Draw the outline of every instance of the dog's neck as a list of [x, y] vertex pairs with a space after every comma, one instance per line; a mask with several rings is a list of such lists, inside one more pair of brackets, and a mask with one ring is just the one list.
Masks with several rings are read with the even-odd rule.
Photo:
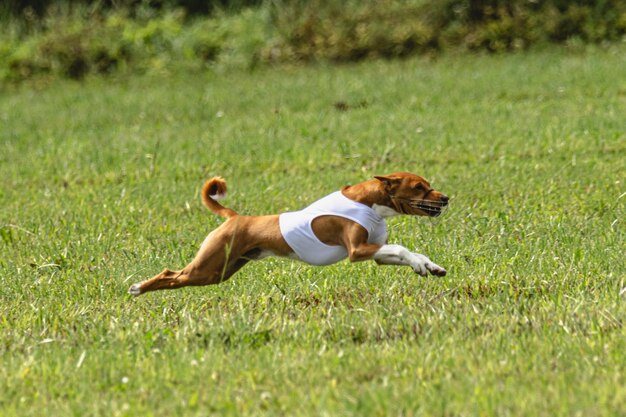
[[395, 216], [401, 214], [394, 207], [392, 200], [385, 191], [381, 183], [377, 180], [371, 180], [351, 186], [344, 186], [341, 191], [343, 195], [352, 200], [371, 207], [379, 215], [384, 218]]
[[394, 209], [388, 206], [384, 205], [373, 204], [372, 209], [379, 215], [383, 218], [387, 218], [399, 215], [401, 214]]

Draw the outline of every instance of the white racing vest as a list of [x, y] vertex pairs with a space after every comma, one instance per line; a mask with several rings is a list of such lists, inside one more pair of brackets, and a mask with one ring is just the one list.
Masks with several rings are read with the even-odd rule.
[[327, 265], [335, 263], [347, 257], [347, 249], [343, 246], [331, 246], [320, 241], [315, 235], [311, 226], [314, 219], [321, 216], [336, 216], [346, 218], [357, 223], [366, 229], [368, 233], [368, 243], [381, 245], [386, 243], [387, 237], [386, 225], [382, 217], [374, 210], [368, 206], [345, 197], [341, 192], [337, 191], [317, 201], [300, 211], [282, 213], [279, 217], [280, 230], [285, 240], [300, 260], [313, 265]]

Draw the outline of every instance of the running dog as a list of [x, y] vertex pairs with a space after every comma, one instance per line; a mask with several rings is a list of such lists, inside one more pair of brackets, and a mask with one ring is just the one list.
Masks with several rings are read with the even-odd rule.
[[210, 211], [228, 219], [207, 236], [194, 259], [182, 270], [174, 271], [167, 268], [151, 279], [132, 285], [129, 290], [130, 294], [136, 296], [150, 291], [221, 283], [229, 278], [250, 261], [272, 256], [286, 257], [314, 265], [327, 265], [335, 263], [347, 257], [352, 262], [373, 260], [379, 264], [409, 266], [422, 277], [430, 273], [437, 276], [445, 276], [447, 271], [424, 255], [412, 252], [400, 245], [387, 243], [387, 231], [384, 219], [395, 215], [439, 216], [448, 204], [449, 198], [442, 193], [433, 189], [427, 180], [414, 174], [403, 171], [383, 176], [376, 176], [372, 179], [352, 186], [347, 186], [315, 202], [303, 210], [276, 215], [254, 216], [243, 216], [217, 202], [225, 197], [227, 189], [225, 180], [216, 176], [205, 183], [202, 190], [202, 200]]

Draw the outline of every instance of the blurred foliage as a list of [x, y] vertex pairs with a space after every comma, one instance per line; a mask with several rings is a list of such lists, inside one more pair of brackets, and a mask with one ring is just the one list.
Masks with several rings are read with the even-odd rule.
[[274, 46], [273, 55], [294, 59], [327, 59], [340, 61], [360, 59], [373, 56], [384, 57], [399, 57], [425, 51], [448, 49], [485, 50], [495, 52], [522, 49], [541, 42], [560, 42], [575, 38], [585, 42], [619, 40], [626, 32], [626, 2], [619, 0], [449, 0], [427, 1], [392, 0], [349, 0], [338, 2], [318, 0], [273, 2], [271, 19], [281, 35], [281, 44]]
[[339, 62], [360, 60], [372, 57], [392, 58], [453, 49], [497, 52], [524, 49], [536, 44], [557, 42], [592, 43], [622, 40], [626, 33], [626, 2], [619, 0], [443, 0], [434, 1], [414, 0], [275, 0], [263, 2], [259, 0], [212, 1], [176, 0], [148, 1], [126, 0], [93, 2], [61, 1], [46, 7], [46, 2], [13, 0], [4, 3], [0, 33], [0, 81], [12, 81], [41, 76], [81, 78], [87, 75], [126, 71], [169, 71], [184, 67], [199, 68], [216, 65], [249, 69], [261, 63], [324, 60]]
[[79, 79], [89, 74], [106, 74], [114, 72], [156, 72], [184, 68], [198, 69], [217, 63], [244, 68], [256, 65], [258, 58], [256, 51], [260, 50], [266, 40], [264, 14], [258, 11], [244, 10], [235, 14], [216, 12], [212, 18], [195, 19], [189, 20], [182, 9], [170, 9], [158, 12], [153, 9], [136, 10], [132, 13], [127, 9], [110, 10], [93, 14], [86, 8], [48, 9], [46, 16], [33, 25], [13, 21], [0, 36], [0, 80], [16, 81], [37, 77], [53, 77], [57, 76]]
[[181, 9], [190, 15], [205, 15], [219, 9], [238, 10], [248, 7], [261, 5], [263, 0], [100, 0], [95, 2], [84, 0], [64, 0], [52, 2], [45, 0], [4, 0], [0, 6], [7, 13], [16, 16], [26, 13], [31, 13], [37, 16], [44, 16], [48, 11], [51, 5], [62, 5], [65, 7], [96, 7], [100, 9], [123, 9], [131, 11], [148, 8], [155, 10], [166, 10], [174, 8]]

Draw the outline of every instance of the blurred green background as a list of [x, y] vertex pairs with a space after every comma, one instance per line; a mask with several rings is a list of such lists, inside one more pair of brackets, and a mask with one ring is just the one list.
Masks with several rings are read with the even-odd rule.
[[176, 71], [182, 68], [231, 70], [235, 68], [252, 69], [260, 65], [293, 64], [315, 61], [347, 62], [373, 58], [394, 58], [420, 54], [436, 54], [442, 51], [475, 51], [500, 52], [522, 50], [537, 45], [562, 42], [573, 48], [622, 40], [626, 31], [626, 2], [619, 0], [443, 0], [435, 1], [413, 0], [306, 1], [302, 0], [140, 1], [13, 1], [0, 5], [0, 80], [5, 83], [35, 78], [42, 79], [65, 77], [77, 79], [93, 74]]

